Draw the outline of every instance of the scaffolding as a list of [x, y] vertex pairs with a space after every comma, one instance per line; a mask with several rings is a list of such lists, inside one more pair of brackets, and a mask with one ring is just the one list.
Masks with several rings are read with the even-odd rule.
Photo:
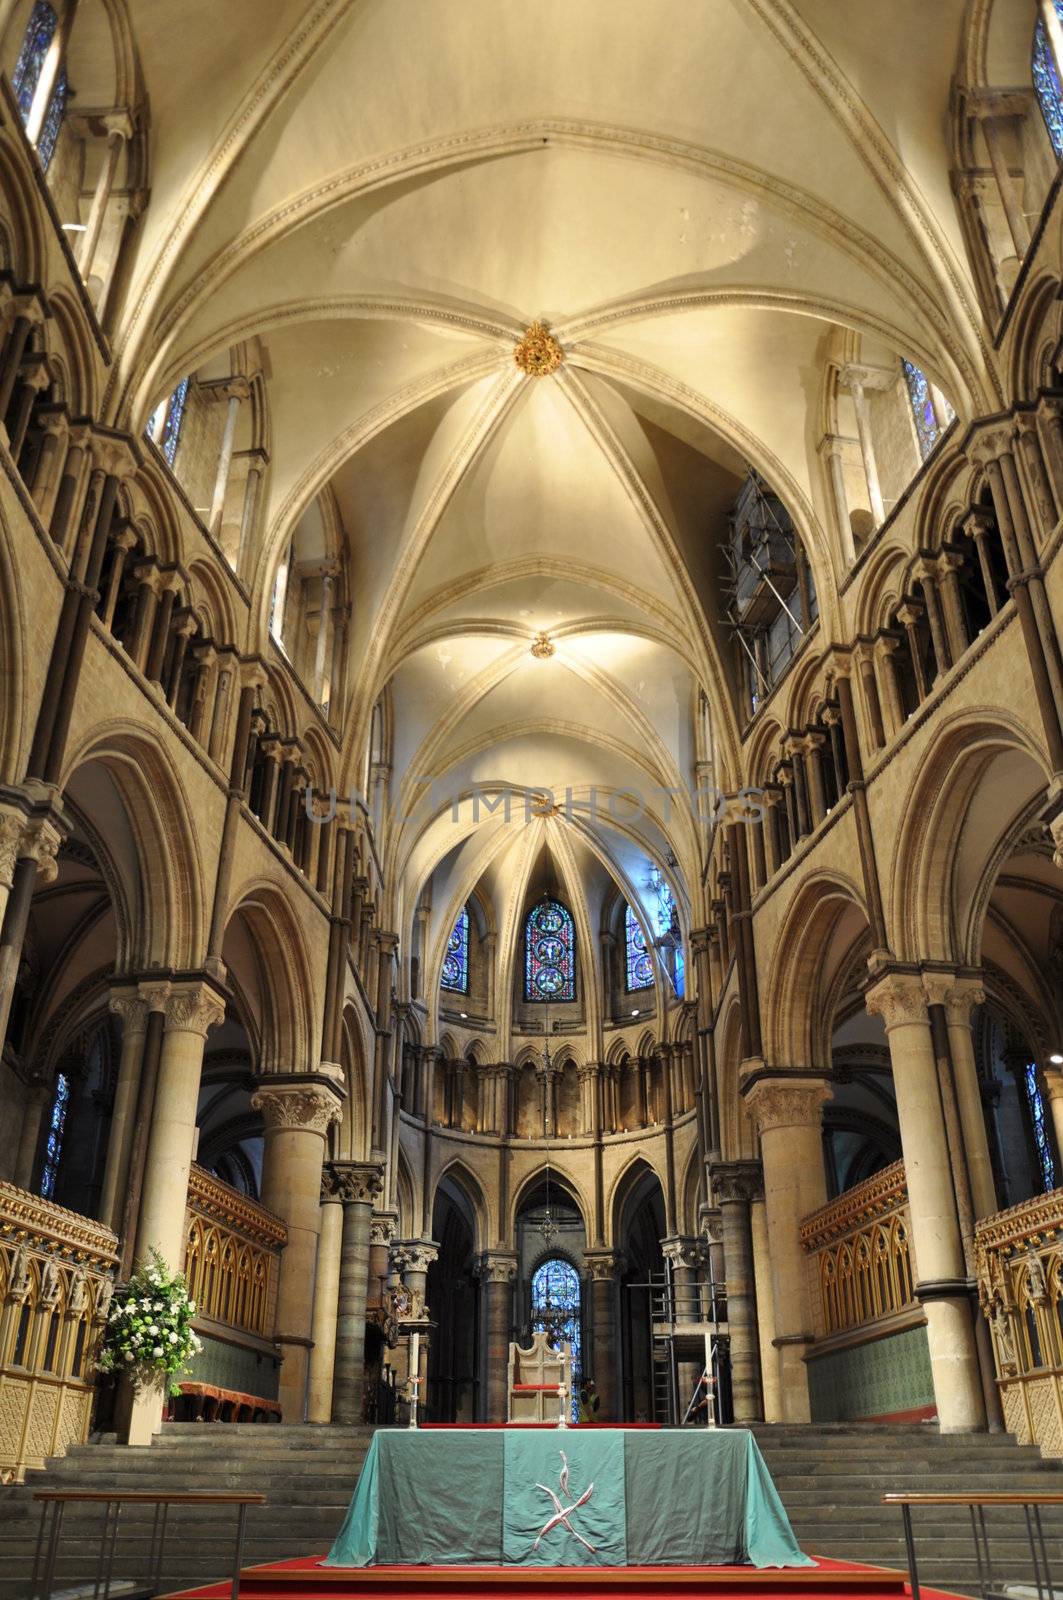
[[[630, 1290], [648, 1291], [652, 1372], [653, 1420], [673, 1426], [699, 1424], [712, 1428], [730, 1420], [730, 1367], [725, 1284], [714, 1279], [710, 1257], [707, 1283], [678, 1284], [672, 1263], [666, 1260], [663, 1273], [649, 1275], [648, 1281], [629, 1285]], [[682, 1369], [698, 1371], [693, 1386], [682, 1382]]]
[[800, 541], [783, 503], [751, 469], [729, 517], [729, 537], [722, 547], [726, 566], [721, 585], [723, 604], [721, 622], [734, 636], [748, 666], [753, 709], [772, 688], [817, 613], [814, 588]]

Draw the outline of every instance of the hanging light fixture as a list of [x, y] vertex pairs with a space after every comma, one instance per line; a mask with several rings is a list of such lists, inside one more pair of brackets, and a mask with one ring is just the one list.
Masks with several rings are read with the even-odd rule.
[[548, 1248], [554, 1243], [558, 1233], [558, 1227], [552, 1211], [550, 1191], [550, 1167], [549, 1122], [547, 1113], [551, 1064], [549, 1041], [550, 1031], [550, 1016], [548, 1005], [546, 1011], [545, 1034], [543, 1056], [543, 1134], [545, 1146], [545, 1186], [546, 1198], [544, 1212], [537, 1225], [539, 1232]]

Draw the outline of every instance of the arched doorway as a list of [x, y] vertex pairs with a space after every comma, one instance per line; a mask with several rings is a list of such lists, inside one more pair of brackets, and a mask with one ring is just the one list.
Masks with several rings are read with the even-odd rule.
[[470, 1198], [455, 1177], [445, 1173], [437, 1187], [432, 1215], [432, 1237], [440, 1244], [438, 1257], [428, 1268], [425, 1298], [436, 1325], [429, 1348], [427, 1378], [427, 1416], [434, 1422], [471, 1422], [481, 1415], [478, 1380], [480, 1329], [478, 1280], [475, 1274], [476, 1217]]

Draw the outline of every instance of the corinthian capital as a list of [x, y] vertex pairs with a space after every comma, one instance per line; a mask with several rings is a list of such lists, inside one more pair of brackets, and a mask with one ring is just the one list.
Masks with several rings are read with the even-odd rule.
[[929, 1005], [938, 1004], [945, 1006], [949, 1023], [963, 1024], [968, 1022], [974, 1006], [984, 1003], [985, 992], [980, 980], [972, 978], [963, 978], [947, 973], [924, 973], [924, 988]]
[[279, 1081], [262, 1083], [251, 1099], [252, 1108], [260, 1112], [268, 1130], [298, 1130], [325, 1135], [332, 1123], [340, 1120], [342, 1113], [340, 1097], [331, 1085], [297, 1077], [287, 1077]]
[[745, 1096], [748, 1105], [761, 1133], [789, 1127], [819, 1127], [822, 1117], [822, 1107], [831, 1094], [830, 1086], [821, 1079], [812, 1079], [795, 1074], [791, 1082], [785, 1073], [775, 1077], [759, 1079], [751, 1084]]
[[518, 1263], [515, 1255], [499, 1251], [487, 1251], [480, 1256], [475, 1267], [476, 1274], [483, 1283], [494, 1283], [511, 1284], [516, 1280]]
[[740, 1203], [749, 1204], [763, 1195], [763, 1171], [759, 1161], [737, 1161], [733, 1162], [714, 1162], [709, 1165], [709, 1172], [713, 1194], [718, 1203]]
[[430, 1240], [406, 1240], [393, 1243], [390, 1252], [390, 1261], [403, 1274], [408, 1272], [421, 1273], [427, 1272], [428, 1267], [438, 1259], [439, 1244]]
[[331, 1166], [339, 1196], [344, 1202], [372, 1204], [383, 1190], [383, 1167], [379, 1163], [333, 1162]]
[[146, 1026], [149, 1009], [145, 997], [133, 990], [110, 995], [108, 1002], [109, 1010], [121, 1019], [123, 1034], [127, 1034], [133, 1031], [143, 1031]]
[[892, 972], [885, 975], [866, 991], [865, 998], [866, 1009], [870, 1014], [882, 1016], [888, 1034], [894, 1028], [927, 1021], [927, 998], [922, 978], [914, 974]]
[[606, 1281], [614, 1279], [620, 1275], [624, 1269], [625, 1261], [621, 1251], [604, 1249], [584, 1252], [584, 1259], [591, 1281]]
[[171, 986], [165, 1004], [165, 1032], [178, 1031], [199, 1034], [205, 1038], [209, 1028], [222, 1022], [225, 1014], [224, 1002], [214, 989], [203, 983]]

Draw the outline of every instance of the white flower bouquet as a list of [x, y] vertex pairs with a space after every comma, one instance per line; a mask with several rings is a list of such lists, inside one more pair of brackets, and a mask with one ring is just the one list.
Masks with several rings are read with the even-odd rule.
[[152, 1251], [150, 1262], [138, 1268], [127, 1285], [118, 1288], [112, 1298], [101, 1352], [96, 1366], [102, 1372], [126, 1373], [137, 1388], [156, 1385], [165, 1380], [172, 1395], [179, 1392], [178, 1376], [203, 1345], [191, 1326], [196, 1309], [182, 1274], [171, 1272], [157, 1252]]

